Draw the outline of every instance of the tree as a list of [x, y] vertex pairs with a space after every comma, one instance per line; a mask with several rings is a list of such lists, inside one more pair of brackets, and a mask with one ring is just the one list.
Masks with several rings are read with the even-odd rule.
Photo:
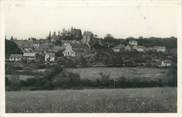
[[21, 50], [15, 42], [10, 40], [5, 40], [5, 56], [7, 59], [10, 55], [11, 54], [22, 54], [22, 51]]
[[55, 53], [55, 54], [57, 57], [61, 57], [65, 55], [63, 55], [63, 50], [60, 50]]
[[113, 40], [114, 38], [111, 34], [107, 34], [104, 38], [104, 40]]
[[80, 58], [80, 61], [83, 66], [87, 66], [88, 62], [86, 59], [86, 57], [85, 59], [82, 55]]
[[51, 32], [49, 32], [49, 34], [47, 38], [49, 41], [52, 37]]

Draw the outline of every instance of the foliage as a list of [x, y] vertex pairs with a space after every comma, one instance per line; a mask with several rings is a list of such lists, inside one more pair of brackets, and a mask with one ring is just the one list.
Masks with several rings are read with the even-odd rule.
[[153, 87], [157, 87], [172, 86], [177, 86], [175, 85], [174, 85], [174, 81], [170, 78], [162, 80], [163, 79], [151, 80], [144, 80], [140, 78], [136, 78], [130, 79], [125, 77], [121, 77], [117, 79], [111, 79], [110, 77], [110, 73], [106, 73], [100, 72], [100, 78], [96, 79], [97, 80], [81, 79], [79, 75], [80, 74], [65, 71], [60, 68], [54, 67], [50, 72], [46, 73], [44, 77], [42, 78], [38, 77], [34, 78], [31, 78], [25, 81], [20, 81], [20, 80], [16, 78], [12, 81], [7, 79], [6, 84], [7, 90], [18, 90], [22, 89], [37, 90], [44, 90], [49, 89], [47, 90], [58, 89], [67, 89], [90, 88], [134, 88]]
[[81, 85], [80, 80], [80, 76], [79, 75], [74, 73], [62, 72], [62, 73], [55, 77], [53, 81], [52, 82], [53, 86], [57, 88], [76, 88], [80, 86]]
[[177, 66], [178, 65], [174, 64], [169, 68], [168, 77], [169, 75], [168, 80], [168, 85], [171, 86], [177, 86]]
[[177, 48], [177, 38], [173, 37], [165, 38], [149, 37], [151, 38], [147, 38], [139, 39], [137, 40], [139, 45], [142, 45], [147, 47], [150, 46], [164, 46], [170, 49], [173, 48]]
[[63, 55], [63, 50], [60, 50], [55, 53], [55, 54], [57, 57], [61, 57], [65, 55]]
[[5, 40], [5, 56], [7, 59], [10, 55], [11, 54], [22, 54], [22, 51], [21, 50], [16, 43], [11, 40]]
[[164, 88], [146, 88], [112, 89], [95, 89], [73, 90], [65, 90], [43, 91], [28, 91], [6, 92], [6, 113], [110, 113], [129, 113], [127, 112], [136, 113], [160, 113], [164, 112], [164, 113], [168, 112], [177, 113], [177, 88], [162, 87]]
[[6, 76], [5, 82], [6, 86], [6, 90], [20, 90], [22, 87], [22, 83], [18, 76], [19, 75], [14, 75], [14, 77], [10, 79], [9, 80]]

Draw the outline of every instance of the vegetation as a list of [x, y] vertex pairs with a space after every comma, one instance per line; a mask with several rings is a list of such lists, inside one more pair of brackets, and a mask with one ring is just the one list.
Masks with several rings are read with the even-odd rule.
[[168, 77], [169, 75], [168, 80], [168, 85], [171, 86], [177, 86], [177, 56], [176, 54], [173, 58], [173, 63], [171, 67], [169, 68]]
[[[167, 76], [167, 71], [165, 70], [156, 71], [155, 69], [145, 69], [138, 71], [134, 70], [128, 70], [123, 71], [121, 68], [122, 72], [122, 76], [119, 76], [120, 72], [116, 71], [115, 72], [117, 73], [116, 76], [112, 76], [114, 75], [113, 71], [111, 77], [111, 72], [105, 69], [105, 72], [98, 72], [98, 76], [96, 74], [92, 79], [86, 71], [82, 71], [88, 75], [84, 76], [87, 78], [83, 78], [83, 75], [76, 72], [70, 72], [72, 71], [61, 69], [63, 68], [58, 65], [56, 66], [52, 66], [51, 70], [47, 71], [47, 70], [44, 72], [39, 74], [35, 73], [34, 78], [29, 78], [25, 80], [23, 80], [19, 79], [18, 74], [16, 74], [12, 77], [16, 76], [16, 78], [12, 78], [10, 79], [6, 78], [6, 90], [42, 90], [69, 89], [74, 89], [95, 88], [132, 88], [153, 87], [157, 87], [172, 86], [176, 86], [176, 81], [177, 79], [175, 77]], [[158, 74], [156, 78], [153, 75], [154, 73]], [[127, 75], [129, 71], [130, 75], [126, 76]], [[34, 74], [30, 72], [30, 75]], [[93, 78], [97, 76], [99, 78]], [[150, 74], [149, 72], [148, 70], [150, 70]], [[125, 71], [126, 73], [124, 74], [123, 74]], [[79, 76], [82, 75], [82, 77]], [[148, 73], [143, 73], [146, 72]], [[137, 75], [132, 75], [135, 74]]]
[[[110, 34], [108, 34], [102, 39], [92, 35], [91, 40], [87, 45], [82, 48], [78, 46], [82, 49], [87, 51], [80, 51], [79, 56], [73, 57], [64, 57], [62, 48], [55, 53], [57, 61], [48, 63], [41, 61], [45, 58], [41, 54], [37, 56], [39, 59], [33, 62], [27, 62], [24, 60], [21, 62], [6, 62], [5, 68], [6, 76], [5, 80], [6, 88], [6, 112], [10, 113], [23, 112], [103, 112], [177, 112], [177, 49], [177, 40], [175, 37], [163, 38], [152, 37], [148, 38], [141, 37], [137, 38], [130, 37], [125, 39], [117, 39]], [[50, 32], [47, 38], [52, 45], [48, 49], [52, 49], [53, 46], [63, 46], [65, 39], [69, 42], [76, 43], [82, 39], [82, 33], [80, 29], [71, 29], [71, 31], [63, 31], [64, 33], [56, 35], [55, 31], [52, 35]], [[167, 48], [167, 52], [154, 52], [150, 51], [146, 52], [138, 52], [134, 50], [130, 51], [125, 51], [115, 52], [111, 49], [119, 44], [127, 45], [129, 40], [132, 39], [137, 40], [138, 44], [145, 47], [158, 46], [164, 46]], [[11, 40], [5, 40], [6, 59], [12, 54], [22, 54], [22, 51], [14, 41], [12, 36]], [[160, 62], [164, 60], [171, 60], [173, 65], [169, 68], [156, 68], [160, 63], [156, 65], [156, 61]], [[68, 71], [64, 68], [76, 68], [80, 73]], [[76, 67], [93, 67], [87, 72], [82, 69]], [[122, 71], [122, 69], [117, 70], [113, 67], [125, 67], [126, 69]], [[21, 75], [34, 76], [32, 77], [22, 79]], [[95, 66], [105, 66], [100, 69], [92, 68]], [[110, 68], [112, 72], [107, 71], [104, 67]], [[29, 40], [36, 41], [36, 38], [29, 38]], [[142, 70], [138, 68], [142, 66]], [[83, 89], [81, 90], [75, 90], [77, 89]], [[29, 91], [31, 90], [37, 90], [35, 91]], [[55, 90], [53, 91], [47, 91], [49, 90]], [[136, 71], [138, 70], [143, 72]]]
[[157, 46], [164, 46], [168, 49], [177, 48], [177, 38], [175, 37], [162, 38], [156, 37], [148, 37], [150, 38], [138, 37], [140, 38], [129, 37], [125, 39], [118, 39], [113, 37], [112, 35], [108, 34], [103, 38], [95, 38], [90, 44], [93, 48], [97, 49], [104, 48], [109, 48], [119, 44], [120, 43], [124, 44], [124, 45], [128, 44], [128, 41], [132, 39], [135, 40], [137, 40], [138, 44], [146, 47]]
[[[113, 52], [111, 48], [119, 44], [127, 44], [129, 40], [133, 39], [137, 39], [139, 45], [142, 45], [147, 47], [152, 46], [166, 46], [168, 51], [174, 49], [176, 52], [177, 44], [177, 40], [175, 37], [165, 38], [159, 38], [155, 37], [145, 38], [141, 37], [137, 38], [130, 37], [126, 39], [118, 39], [114, 38], [111, 34], [107, 34], [104, 38], [100, 38], [96, 37], [90, 41], [90, 53], [88, 53], [89, 56], [82, 55], [78, 57], [63, 57], [62, 50], [60, 50], [55, 53], [58, 59], [55, 63], [49, 64], [51, 63], [45, 64], [40, 60], [35, 63], [29, 63], [23, 62], [19, 65], [16, 63], [6, 63], [6, 74], [16, 75], [16, 78], [12, 80], [6, 78], [7, 84], [7, 90], [18, 90], [26, 88], [33, 90], [44, 89], [72, 88], [83, 88], [87, 87], [96, 88], [122, 88], [131, 87], [129, 88], [138, 87], [144, 87], [167, 86], [177, 86], [177, 53], [171, 54], [174, 52], [159, 53], [161, 52], [145, 52], [129, 51], [131, 52], [122, 51], [117, 53]], [[69, 67], [92, 67], [95, 65], [99, 65], [109, 67], [134, 67], [138, 66], [147, 67], [159, 67], [155, 60], [167, 60], [172, 60], [172, 65], [169, 69], [167, 78], [163, 80], [159, 79], [155, 79], [147, 81], [133, 75], [133, 80], [125, 76], [117, 79], [111, 79], [109, 75], [100, 74], [100, 78], [94, 81], [89, 79], [81, 79], [78, 73], [73, 73], [66, 71], [60, 66]], [[82, 40], [81, 29], [72, 29], [70, 35], [65, 33], [65, 35], [57, 35], [54, 31], [53, 35], [49, 34], [48, 39], [59, 45], [59, 46], [63, 44], [61, 40]], [[11, 40], [6, 40], [6, 57], [14, 53], [23, 53], [13, 41], [13, 36]], [[27, 80], [21, 80], [17, 77], [20, 73], [25, 75], [34, 75], [34, 77]], [[44, 74], [38, 73], [33, 72], [33, 70], [40, 69], [48, 69]], [[39, 58], [43, 59], [43, 56], [39, 56]], [[37, 39], [33, 38], [34, 42]], [[18, 87], [14, 88], [16, 84]]]
[[7, 59], [10, 55], [11, 54], [22, 54], [22, 51], [21, 50], [16, 43], [10, 40], [5, 40], [5, 56]]
[[43, 91], [34, 91], [6, 92], [6, 112], [9, 113], [81, 113], [79, 112], [85, 113], [89, 113], [93, 112], [98, 113], [116, 113], [133, 112], [140, 113], [138, 112], [148, 113], [152, 112], [163, 113], [169, 112], [176, 113], [177, 111], [177, 88], [170, 88], [166, 87], [164, 88], [137, 88], [131, 89], [133, 88], [127, 89], [95, 89], [73, 90], [65, 90]]
[[163, 38], [159, 38], [155, 37], [145, 38], [141, 37], [137, 40], [139, 45], [142, 45], [147, 47], [150, 46], [164, 46], [169, 49], [173, 48], [177, 48], [177, 39], [175, 37]]

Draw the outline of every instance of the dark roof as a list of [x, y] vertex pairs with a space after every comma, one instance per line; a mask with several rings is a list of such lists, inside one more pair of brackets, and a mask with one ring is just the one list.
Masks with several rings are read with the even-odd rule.
[[10, 57], [13, 57], [20, 58], [24, 55], [20, 54], [11, 54]]

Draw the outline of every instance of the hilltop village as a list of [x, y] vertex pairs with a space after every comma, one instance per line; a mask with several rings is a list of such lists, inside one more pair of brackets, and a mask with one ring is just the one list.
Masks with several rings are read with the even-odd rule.
[[12, 63], [32, 63], [55, 64], [60, 64], [66, 67], [75, 67], [110, 66], [122, 66], [131, 67], [135, 66], [154, 67], [169, 67], [171, 66], [176, 55], [176, 43], [177, 39], [174, 37], [167, 38], [165, 39], [152, 37], [148, 38], [139, 37], [138, 39], [131, 37], [124, 39], [118, 39], [114, 38], [111, 34], [107, 34], [104, 38], [100, 38], [95, 34], [90, 31], [83, 31], [80, 29], [72, 28], [67, 30], [63, 29], [62, 31], [54, 32], [49, 32], [48, 36], [44, 39], [29, 38], [25, 40], [22, 40], [11, 37], [11, 39], [5, 41], [10, 41], [6, 45], [9, 43], [14, 43], [17, 47], [17, 49], [12, 49], [7, 47], [7, 51], [9, 50], [13, 52], [6, 52], [6, 61]]
[[119, 39], [114, 37], [110, 34], [107, 34], [103, 39], [90, 31], [81, 31], [81, 29], [72, 28], [69, 30], [63, 29], [63, 31], [57, 32], [49, 32], [48, 36], [44, 39], [31, 38], [25, 39], [17, 39], [13, 37], [5, 40], [5, 51], [6, 60], [5, 64], [6, 82], [6, 90], [43, 90], [48, 89], [71, 88], [84, 88], [88, 87], [93, 88], [105, 88], [138, 87], [170, 86], [176, 86], [177, 62], [177, 40], [175, 37], [161, 38], [152, 37], [148, 38], [141, 37], [137, 38], [129, 37], [125, 39]]

